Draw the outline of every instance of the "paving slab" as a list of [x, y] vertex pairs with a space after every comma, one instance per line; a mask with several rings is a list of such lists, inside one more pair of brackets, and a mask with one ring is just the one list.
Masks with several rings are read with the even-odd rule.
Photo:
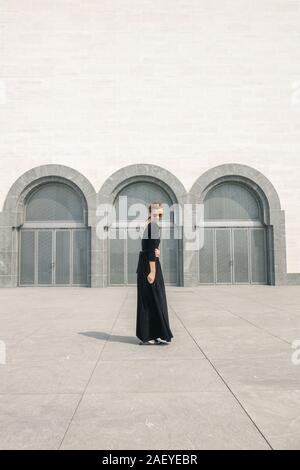
[[210, 363], [204, 359], [174, 359], [166, 358], [164, 359], [148, 360], [138, 361], [127, 360], [111, 361], [99, 361], [92, 378], [87, 388], [87, 393], [116, 392], [114, 391], [135, 392], [152, 392], [205, 391], [223, 391], [227, 388]]
[[293, 350], [291, 349], [284, 352], [280, 352], [270, 355], [260, 355], [256, 356], [252, 355], [227, 359], [213, 359], [212, 362], [224, 380], [233, 391], [235, 393], [240, 390], [245, 391], [249, 390], [264, 391], [291, 391], [300, 390], [300, 366], [296, 366], [292, 361], [292, 356]]
[[203, 350], [205, 354], [212, 358], [232, 358], [244, 356], [270, 355], [280, 351], [284, 352], [289, 350], [289, 345], [284, 341], [267, 332], [247, 323], [243, 325], [227, 327], [205, 328], [191, 327], [189, 331], [199, 346]]
[[67, 427], [79, 402], [80, 398], [80, 394], [26, 394], [0, 395], [0, 450], [23, 450], [38, 449], [51, 450], [59, 448]]
[[22, 393], [26, 394], [45, 393], [61, 393], [65, 394], [72, 393], [83, 393], [92, 374], [96, 364], [96, 360], [92, 361], [81, 361], [64, 358], [59, 360], [43, 360], [39, 362], [27, 363], [20, 363], [12, 365], [0, 365], [0, 394], [9, 394]]
[[62, 449], [71, 449], [79, 447], [83, 449], [154, 449], [158, 450], [183, 449], [269, 449], [268, 444], [229, 392], [220, 392], [148, 393], [125, 393], [85, 394], [62, 444]]
[[273, 449], [282, 450], [300, 450], [300, 390], [253, 390], [239, 391], [237, 395], [242, 402], [244, 407], [271, 444]]
[[300, 449], [299, 411], [300, 407], [300, 365], [292, 361], [293, 342], [300, 339], [300, 286], [202, 286], [193, 288], [167, 287], [170, 324], [174, 337], [169, 345], [140, 345], [135, 333], [136, 319], [136, 287], [119, 287], [103, 289], [32, 288], [4, 289], [0, 290], [0, 340], [6, 344], [6, 364], [0, 364], [0, 423], [0, 448], [127, 449]]

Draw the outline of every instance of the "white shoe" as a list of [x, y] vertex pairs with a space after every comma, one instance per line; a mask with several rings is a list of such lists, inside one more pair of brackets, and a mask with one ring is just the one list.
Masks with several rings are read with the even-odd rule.
[[164, 340], [160, 338], [156, 338], [155, 342], [157, 343], [164, 344], [168, 344], [168, 341]]
[[151, 344], [151, 345], [156, 343], [156, 341], [154, 340], [150, 340], [145, 342], [141, 341], [140, 342], [139, 344], [142, 345], [146, 345]]

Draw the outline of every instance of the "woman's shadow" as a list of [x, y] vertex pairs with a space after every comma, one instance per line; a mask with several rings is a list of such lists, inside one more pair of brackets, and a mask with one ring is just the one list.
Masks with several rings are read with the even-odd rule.
[[131, 344], [139, 344], [139, 341], [137, 337], [119, 335], [115, 335], [104, 332], [94, 331], [88, 331], [86, 332], [79, 332], [78, 334], [94, 338], [100, 340], [114, 342], [126, 343]]

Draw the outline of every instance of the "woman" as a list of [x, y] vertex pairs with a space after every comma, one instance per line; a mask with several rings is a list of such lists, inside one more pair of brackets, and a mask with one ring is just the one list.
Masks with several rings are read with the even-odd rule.
[[140, 344], [161, 344], [170, 342], [173, 335], [170, 329], [166, 296], [164, 281], [158, 254], [158, 249], [160, 242], [160, 236], [158, 222], [162, 217], [163, 211], [160, 203], [152, 203], [149, 207], [149, 216], [146, 227], [143, 234], [142, 245], [142, 251], [140, 251], [137, 269], [137, 312], [136, 335], [141, 341]]

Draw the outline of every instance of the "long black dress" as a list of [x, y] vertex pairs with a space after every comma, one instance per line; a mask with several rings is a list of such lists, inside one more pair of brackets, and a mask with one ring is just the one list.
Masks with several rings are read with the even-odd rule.
[[[136, 335], [141, 341], [145, 342], [153, 339], [160, 338], [169, 342], [173, 336], [169, 325], [168, 310], [164, 280], [159, 259], [155, 254], [155, 249], [159, 247], [160, 241], [159, 225], [154, 222], [150, 222], [145, 229], [142, 240], [142, 249], [139, 254], [139, 259], [137, 269], [137, 312]], [[150, 284], [147, 279], [150, 269], [149, 261], [154, 261], [156, 264], [156, 274], [154, 283]]]

